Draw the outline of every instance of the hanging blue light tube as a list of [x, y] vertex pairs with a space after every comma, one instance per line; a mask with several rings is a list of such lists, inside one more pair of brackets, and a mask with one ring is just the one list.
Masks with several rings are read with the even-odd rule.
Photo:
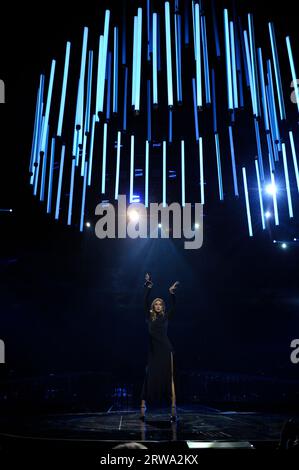
[[151, 85], [150, 80], [147, 80], [147, 138], [150, 143], [151, 140]]
[[239, 105], [238, 94], [238, 86], [237, 75], [236, 58], [235, 39], [234, 24], [231, 20], [229, 24], [230, 28], [230, 35], [231, 53], [232, 73], [232, 77], [233, 97], [234, 109], [238, 109]]
[[193, 93], [193, 97], [194, 113], [195, 129], [196, 137], [196, 141], [200, 140], [199, 139], [199, 130], [198, 119], [198, 115], [196, 99], [196, 83], [194, 78], [192, 79]]
[[63, 81], [61, 97], [60, 104], [59, 117], [58, 121], [57, 134], [58, 137], [61, 137], [62, 133], [62, 130], [64, 114], [65, 107], [66, 95], [68, 77], [69, 67], [70, 54], [71, 44], [70, 42], [67, 42], [66, 47], [65, 61], [64, 68]]
[[208, 50], [207, 34], [206, 27], [206, 20], [205, 16], [201, 16], [201, 26], [202, 40], [204, 55], [203, 54], [204, 62], [205, 84], [205, 90], [206, 104], [209, 105], [211, 104], [211, 96], [210, 75], [209, 61]]
[[101, 193], [104, 194], [106, 190], [105, 188], [106, 176], [106, 169], [107, 149], [107, 123], [104, 123], [103, 130], [103, 143], [102, 162], [102, 180]]
[[134, 187], [134, 156], [135, 144], [135, 140], [134, 135], [131, 135], [131, 139], [130, 158], [130, 203], [134, 202], [133, 201]]
[[44, 126], [45, 118], [44, 116], [41, 116], [42, 121], [41, 122], [41, 131], [39, 136], [39, 140], [37, 157], [37, 161], [35, 162], [34, 181], [34, 189], [33, 193], [35, 197], [37, 194], [38, 179], [39, 179], [40, 166], [41, 152], [39, 151], [41, 144], [41, 142], [43, 131]]
[[273, 23], [268, 23], [269, 29], [271, 44], [272, 53], [275, 73], [277, 93], [278, 95], [279, 106], [280, 112], [280, 116], [281, 120], [286, 120], [286, 113], [284, 101], [282, 84], [281, 77], [279, 61], [277, 48], [276, 41], [275, 32]]
[[200, 177], [200, 188], [201, 200], [201, 204], [204, 205], [205, 203], [204, 183], [204, 173], [203, 154], [203, 139], [201, 136], [199, 139], [199, 157]]
[[271, 117], [272, 115], [273, 136], [275, 143], [279, 143], [280, 141], [280, 134], [277, 115], [275, 99], [274, 92], [274, 87], [273, 83], [272, 72], [271, 62], [269, 59], [267, 62], [268, 77], [268, 81], [269, 85], [268, 87], [269, 95], [268, 95], [270, 107], [271, 111], [270, 112]]
[[106, 70], [106, 66], [104, 69], [103, 64], [103, 46], [104, 40], [103, 35], [100, 35], [99, 40], [98, 62], [97, 77], [96, 99], [96, 112], [97, 116], [98, 116], [100, 112], [101, 100], [101, 90], [102, 76], [104, 76], [104, 80], [105, 82]]
[[294, 140], [293, 132], [291, 131], [289, 131], [289, 137], [291, 146], [293, 161], [295, 173], [297, 186], [298, 192], [299, 194], [299, 175], [297, 158], [295, 145]]
[[[277, 200], [276, 191], [273, 191], [272, 193], [273, 201], [274, 213], [275, 221], [275, 225], [278, 226], [279, 224], [279, 220], [278, 209]], [[271, 184], [273, 188], [276, 188], [276, 185], [274, 172], [271, 171]]]
[[41, 144], [40, 151], [44, 153], [46, 144], [47, 132], [49, 121], [49, 117], [51, 104], [53, 87], [54, 79], [55, 72], [56, 62], [55, 60], [52, 60], [51, 67], [50, 77], [49, 81], [47, 99], [45, 114], [44, 121], [43, 131], [41, 140]]
[[151, 31], [151, 15], [150, 0], [147, 0], [147, 59], [148, 63], [150, 61], [151, 45], [151, 36], [152, 38]]
[[275, 171], [274, 156], [273, 151], [272, 142], [270, 134], [267, 134], [267, 139], [268, 151], [270, 163], [270, 171], [273, 172]]
[[38, 168], [40, 157], [40, 152], [41, 138], [44, 119], [43, 114], [43, 104], [41, 101], [41, 104], [39, 112], [39, 120], [37, 129], [35, 145], [33, 158], [32, 167], [32, 174], [30, 180], [30, 184], [34, 186], [35, 188], [35, 184], [36, 176], [38, 173]]
[[189, 44], [189, 19], [188, 0], [185, 0], [184, 5], [184, 42], [187, 47]]
[[127, 18], [126, 11], [126, 5], [124, 1], [123, 6], [122, 31], [122, 65], [126, 65], [127, 58], [126, 57], [126, 16]]
[[265, 77], [263, 63], [263, 59], [262, 52], [261, 48], [258, 48], [258, 54], [259, 72], [261, 87], [262, 97], [262, 101], [264, 120], [265, 130], [266, 132], [270, 132], [269, 118], [267, 105], [266, 88], [265, 81]]
[[92, 185], [91, 184], [92, 168], [93, 162], [94, 144], [95, 125], [96, 119], [96, 115], [93, 115], [92, 121], [91, 138], [89, 155], [88, 166], [88, 186]]
[[150, 142], [146, 141], [146, 148], [145, 167], [145, 207], [148, 207], [149, 199], [149, 143]]
[[265, 218], [264, 208], [263, 201], [261, 183], [260, 173], [258, 161], [259, 160], [255, 159], [255, 166], [257, 179], [258, 187], [259, 200], [261, 215], [262, 227], [264, 231], [266, 229]]
[[80, 232], [82, 232], [83, 231], [84, 219], [85, 206], [86, 196], [86, 186], [88, 169], [88, 165], [87, 161], [85, 161], [84, 174], [83, 186], [82, 195], [81, 211], [80, 220]]
[[112, 55], [110, 51], [108, 52], [107, 65], [107, 90], [106, 110], [106, 120], [108, 121], [110, 120], [111, 102], [111, 77], [112, 59]]
[[50, 158], [49, 173], [48, 188], [47, 207], [47, 213], [51, 213], [52, 190], [53, 186], [53, 173], [54, 167], [55, 147], [55, 139], [53, 136], [51, 143], [51, 153]]
[[248, 14], [248, 20], [249, 34], [250, 44], [251, 66], [252, 76], [252, 80], [254, 88], [254, 92], [256, 107], [256, 115], [259, 116], [261, 115], [260, 99], [259, 95], [260, 95], [258, 78], [256, 53], [255, 38], [253, 18], [253, 14]]
[[113, 113], [117, 113], [118, 111], [118, 28], [114, 26], [114, 57], [113, 78]]
[[250, 208], [248, 190], [247, 178], [246, 173], [246, 168], [243, 167], [242, 169], [243, 177], [244, 189], [246, 206], [247, 216], [248, 225], [249, 235], [251, 237], [253, 236], [252, 225]]
[[212, 95], [213, 113], [213, 125], [214, 133], [215, 135], [218, 131], [217, 120], [217, 108], [216, 93], [215, 76], [215, 72], [213, 68], [212, 71]]
[[244, 108], [244, 100], [243, 83], [243, 79], [242, 70], [241, 70], [237, 72], [237, 76], [239, 89], [240, 97], [240, 107], [243, 108]]
[[292, 77], [292, 81], [294, 89], [298, 111], [299, 113], [299, 92], [298, 81], [295, 66], [290, 38], [291, 37], [287, 36], [286, 39], [287, 48], [291, 71]]
[[103, 112], [104, 104], [104, 96], [105, 82], [105, 78], [107, 62], [108, 41], [109, 35], [110, 10], [106, 10], [105, 15], [104, 31], [102, 51], [102, 58], [101, 56], [102, 61], [99, 65], [100, 72], [98, 76], [98, 79], [100, 79], [99, 101], [98, 104], [97, 111], [96, 115], [99, 112]]
[[226, 60], [227, 82], [227, 86], [228, 104], [228, 108], [231, 112], [234, 108], [233, 101], [232, 75], [231, 52], [230, 37], [229, 22], [228, 15], [228, 11], [226, 8], [224, 11], [224, 17], [225, 39]]
[[172, 143], [173, 133], [173, 116], [172, 111], [173, 110], [169, 109], [169, 140], [168, 138], [169, 143]]
[[43, 156], [42, 173], [41, 178], [40, 197], [40, 201], [44, 201], [45, 187], [46, 174], [47, 162], [48, 145], [49, 139], [49, 124], [48, 126], [47, 132], [46, 143], [45, 152]]
[[192, 0], [192, 17], [193, 31], [193, 35], [194, 51], [194, 55], [196, 61], [196, 48], [197, 50], [196, 41], [196, 35], [195, 18], [195, 5], [194, 0]]
[[201, 33], [200, 20], [199, 5], [195, 3], [195, 19], [194, 17], [195, 25], [195, 39], [196, 51], [195, 49], [196, 57], [196, 80], [197, 102], [197, 106], [198, 108], [202, 108], [203, 104], [202, 91], [202, 85], [201, 62], [201, 46], [200, 41]]
[[133, 40], [133, 49], [132, 70], [132, 107], [134, 108], [135, 104], [136, 94], [136, 75], [137, 55], [137, 46], [138, 26], [138, 20], [137, 16], [134, 16]]
[[92, 78], [93, 58], [93, 51], [89, 51], [88, 69], [87, 86], [87, 96], [85, 112], [84, 126], [83, 143], [82, 153], [81, 166], [81, 175], [83, 178], [84, 174], [84, 167], [86, 151], [87, 140], [87, 136], [90, 131], [90, 123], [91, 101]]
[[168, 99], [168, 106], [171, 107], [173, 106], [173, 90], [172, 69], [171, 46], [171, 38], [170, 15], [170, 7], [169, 2], [165, 2], [165, 23], [166, 45], [166, 50], [167, 72], [167, 77]]
[[[43, 75], [41, 75], [40, 78], [40, 82], [37, 95], [36, 110], [35, 117], [34, 130], [32, 143], [31, 154], [29, 170], [30, 172], [34, 173], [34, 164], [36, 160], [37, 150], [38, 140], [39, 128], [41, 120], [40, 120], [42, 105], [43, 82]], [[33, 174], [30, 179], [30, 184], [33, 184]]]
[[288, 166], [287, 158], [286, 145], [285, 143], [282, 143], [282, 148], [283, 162], [284, 172], [286, 184], [287, 197], [288, 203], [289, 217], [292, 218], [294, 217], [293, 211], [293, 207], [291, 193], [289, 177]]
[[118, 131], [117, 144], [117, 154], [116, 173], [115, 194], [115, 198], [116, 200], [118, 199], [119, 191], [119, 185], [120, 167], [120, 158], [121, 140], [121, 133], [122, 132]]
[[135, 112], [139, 112], [140, 110], [140, 98], [141, 76], [141, 64], [142, 42], [142, 8], [138, 8], [138, 14], [137, 18], [138, 18], [137, 40], [137, 52], [136, 73], [136, 81], [135, 90], [136, 94], [135, 101]]
[[259, 124], [258, 119], [255, 118], [254, 120], [255, 126], [255, 130], [257, 146], [258, 156], [259, 169], [261, 177], [261, 179], [263, 182], [265, 178], [263, 162], [262, 148], [260, 134]]
[[237, 178], [236, 166], [235, 155], [235, 151], [233, 135], [233, 131], [231, 126], [229, 126], [229, 131], [230, 147], [231, 153], [232, 169], [234, 185], [234, 190], [236, 198], [237, 197], [239, 197], [238, 183]]
[[161, 16], [157, 15], [157, 54], [158, 70], [160, 73], [161, 69], [161, 30], [160, 21], [160, 17]]
[[216, 154], [217, 160], [217, 171], [218, 175], [219, 195], [221, 201], [225, 200], [224, 199], [223, 188], [222, 178], [221, 161], [220, 148], [219, 139], [219, 135], [215, 133]]
[[157, 18], [157, 14], [153, 12], [153, 49], [152, 64], [153, 84], [153, 104], [155, 107], [158, 103], [158, 87], [157, 66]]
[[166, 207], [166, 177], [167, 179], [166, 170], [166, 141], [163, 141], [163, 207]]
[[[79, 136], [78, 145], [82, 143], [81, 139], [82, 139], [83, 116], [84, 98], [84, 90], [85, 76], [86, 62], [87, 52], [88, 32], [88, 28], [84, 27], [82, 51], [81, 61], [80, 74], [78, 89], [78, 93], [76, 113], [76, 128], [80, 131]], [[77, 166], [77, 161], [76, 164]]]
[[185, 144], [183, 140], [181, 142], [181, 183], [182, 201], [182, 207], [184, 207], [186, 203], [185, 184]]
[[179, 15], [175, 15], [174, 17], [175, 21], [175, 41], [176, 63], [176, 68], [177, 96], [177, 100], [180, 104], [182, 101], [182, 91], [181, 70], [181, 50], [180, 52], [181, 44], [181, 33], [179, 25]]
[[221, 57], [221, 53], [218, 28], [216, 13], [215, 5], [215, 1], [213, 0], [212, 0], [212, 9], [213, 25], [214, 35], [216, 54], [217, 58], [219, 58]]
[[247, 64], [246, 51], [244, 37], [243, 28], [242, 30], [242, 25], [240, 17], [238, 17], [239, 36], [240, 36], [241, 50], [242, 52], [243, 62], [245, 73], [246, 85], [248, 89], [250, 86], [250, 82], [248, 68]]
[[125, 67], [125, 71], [124, 88], [124, 100], [123, 119], [123, 130], [126, 131], [127, 129], [127, 99], [128, 81], [128, 67]]
[[62, 145], [60, 162], [59, 175], [58, 185], [57, 190], [56, 204], [55, 215], [55, 219], [58, 220], [59, 216], [60, 205], [61, 195], [61, 190], [63, 174], [64, 165], [65, 151], [65, 145]]
[[67, 225], [71, 225], [72, 214], [73, 202], [74, 188], [75, 170], [76, 167], [75, 162], [76, 164], [75, 159], [72, 159], [71, 177], [70, 184], [70, 192], [69, 199], [68, 214]]
[[244, 39], [246, 55], [247, 63], [247, 67], [249, 79], [251, 95], [252, 104], [253, 112], [254, 116], [257, 116], [257, 105], [256, 96], [254, 82], [253, 83], [252, 66], [251, 57], [248, 38], [248, 35], [246, 29], [244, 32]]

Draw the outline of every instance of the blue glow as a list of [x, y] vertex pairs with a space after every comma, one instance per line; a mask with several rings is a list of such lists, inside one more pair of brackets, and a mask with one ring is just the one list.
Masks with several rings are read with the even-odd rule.
[[263, 157], [262, 152], [262, 148], [260, 134], [259, 123], [258, 119], [255, 118], [254, 120], [255, 124], [255, 129], [257, 145], [258, 154], [258, 158], [260, 173], [261, 180], [264, 181], [265, 177], [264, 174]]
[[[269, 85], [266, 89], [266, 93], [267, 95], [269, 108], [270, 124], [272, 136], [273, 141], [276, 143], [280, 142], [280, 135], [277, 116], [275, 99], [273, 82], [272, 73], [271, 61], [269, 59], [267, 62], [268, 77], [268, 81]], [[267, 92], [268, 89], [268, 94]]]
[[37, 108], [36, 112], [35, 125], [33, 141], [31, 153], [30, 168], [30, 172], [32, 172], [30, 179], [30, 184], [32, 185], [34, 181], [35, 170], [34, 163], [37, 161], [39, 152], [40, 144], [40, 138], [42, 127], [42, 123], [43, 101], [44, 79], [44, 75], [40, 75], [40, 79], [37, 100]]
[[[35, 167], [34, 178], [34, 188], [33, 193], [35, 197], [37, 194], [38, 178], [39, 180], [40, 164], [41, 154], [39, 151], [37, 154], [37, 161], [35, 162], [37, 166]], [[45, 118], [46, 117], [42, 116], [41, 129], [41, 131], [39, 137], [39, 143], [38, 148], [40, 148], [43, 131]]]
[[273, 172], [271, 172], [271, 180], [272, 192], [274, 211], [275, 221], [275, 225], [278, 226], [279, 224], [278, 206], [277, 203], [276, 189], [275, 176]]
[[177, 89], [177, 100], [178, 102], [182, 102], [182, 85], [181, 64], [181, 19], [180, 15], [175, 15], [175, 41], [176, 63], [176, 67]]
[[99, 100], [97, 108], [97, 112], [103, 112], [104, 102], [105, 77], [106, 72], [107, 60], [108, 39], [109, 35], [110, 10], [106, 10], [105, 14], [104, 33], [103, 39], [101, 63], [99, 65], [99, 69], [98, 80], [100, 80], [99, 91]]
[[253, 236], [252, 225], [250, 208], [248, 191], [247, 178], [246, 174], [246, 170], [244, 167], [242, 168], [243, 178], [244, 187], [246, 206], [247, 216], [248, 224], [249, 236], [251, 237]]
[[282, 144], [283, 164], [284, 168], [284, 172], [286, 183], [287, 196], [289, 213], [289, 217], [292, 218], [293, 218], [293, 208], [291, 194], [289, 178], [288, 167], [287, 158], [286, 147], [285, 143]]
[[247, 31], [244, 31], [244, 39], [246, 55], [246, 59], [248, 75], [250, 86], [252, 105], [252, 107], [254, 116], [257, 116], [256, 100], [254, 83], [253, 81], [252, 68], [250, 51], [248, 38]]
[[150, 80], [147, 80], [147, 137], [148, 141], [151, 141], [151, 85]]
[[217, 104], [216, 97], [215, 78], [215, 72], [213, 68], [212, 71], [212, 95], [213, 113], [213, 126], [215, 135], [218, 131], [217, 120]]
[[106, 119], [107, 121], [110, 119], [111, 105], [111, 76], [112, 60], [112, 56], [111, 52], [108, 52], [107, 67], [107, 90], [106, 109]]
[[283, 94], [281, 78], [279, 61], [278, 56], [274, 27], [273, 23], [268, 23], [269, 29], [271, 44], [272, 53], [275, 73], [276, 83], [278, 98], [279, 103], [280, 115], [281, 120], [285, 120], [286, 118], [286, 114]]
[[170, 7], [169, 2], [165, 2], [165, 23], [166, 45], [166, 51], [167, 73], [167, 77], [168, 99], [168, 106], [172, 107], [173, 105], [173, 88], [172, 69], [171, 46], [171, 38], [170, 15]]
[[261, 48], [258, 48], [258, 55], [259, 71], [261, 86], [262, 98], [262, 102], [264, 119], [264, 123], [266, 132], [270, 131], [269, 122], [269, 118], [267, 104], [266, 87], [265, 82], [265, 78], [263, 64], [263, 59], [262, 52]]
[[138, 14], [137, 18], [138, 22], [137, 35], [137, 49], [136, 70], [136, 76], [135, 91], [136, 95], [135, 100], [135, 111], [138, 112], [140, 111], [140, 97], [141, 75], [141, 64], [142, 42], [142, 8], [138, 8]]
[[264, 231], [266, 227], [265, 222], [265, 218], [263, 201], [262, 192], [261, 182], [260, 173], [259, 167], [258, 160], [255, 160], [255, 166], [257, 179], [258, 187], [259, 201], [261, 214], [262, 226], [262, 227]]
[[59, 172], [59, 176], [57, 192], [56, 205], [55, 215], [55, 219], [58, 220], [59, 216], [60, 204], [61, 194], [61, 190], [63, 174], [64, 165], [65, 151], [65, 147], [63, 144], [61, 151], [60, 165]]
[[103, 145], [102, 164], [102, 186], [101, 191], [103, 195], [105, 192], [106, 172], [106, 168], [107, 148], [107, 123], [104, 123], [103, 130]]
[[171, 109], [169, 109], [169, 143], [172, 143], [172, 136], [173, 120], [173, 114]]
[[67, 41], [66, 48], [65, 61], [64, 68], [63, 81], [61, 97], [58, 123], [57, 132], [57, 136], [61, 136], [62, 134], [63, 119], [64, 115], [65, 105], [66, 95], [69, 66], [70, 55], [71, 43]]
[[133, 49], [132, 70], [132, 107], [136, 106], [135, 105], [136, 93], [136, 75], [137, 55], [137, 46], [138, 26], [138, 21], [137, 16], [134, 16], [134, 20], [133, 39]]
[[253, 16], [252, 14], [248, 14], [248, 22], [249, 32], [250, 44], [251, 66], [252, 80], [254, 92], [254, 96], [256, 116], [259, 117], [261, 113], [260, 110], [259, 87], [258, 81], [257, 66], [256, 52], [255, 39], [254, 31]]
[[43, 156], [42, 173], [41, 179], [40, 196], [40, 201], [44, 201], [45, 187], [46, 172], [47, 164], [48, 143], [49, 141], [49, 125], [47, 131], [46, 143], [45, 152]]

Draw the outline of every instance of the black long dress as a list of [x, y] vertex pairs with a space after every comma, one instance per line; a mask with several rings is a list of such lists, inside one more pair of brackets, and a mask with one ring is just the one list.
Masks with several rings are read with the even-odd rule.
[[148, 359], [144, 381], [141, 394], [141, 399], [152, 405], [171, 404], [172, 388], [172, 382], [174, 379], [174, 363], [173, 359], [174, 349], [167, 335], [168, 324], [168, 320], [173, 317], [175, 306], [175, 295], [170, 293], [171, 307], [169, 311], [165, 311], [165, 315], [158, 314], [156, 320], [152, 321], [150, 313], [150, 304], [149, 297], [151, 288], [146, 285], [144, 297], [146, 321], [148, 325], [149, 338]]

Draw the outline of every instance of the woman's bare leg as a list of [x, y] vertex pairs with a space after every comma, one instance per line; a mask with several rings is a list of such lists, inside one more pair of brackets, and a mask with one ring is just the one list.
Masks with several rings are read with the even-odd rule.
[[141, 403], [141, 416], [145, 416], [146, 403], [145, 400], [142, 400]]

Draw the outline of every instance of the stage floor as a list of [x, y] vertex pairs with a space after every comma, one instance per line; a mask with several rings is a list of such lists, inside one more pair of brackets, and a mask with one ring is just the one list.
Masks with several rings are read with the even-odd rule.
[[178, 422], [170, 423], [170, 409], [163, 409], [147, 410], [145, 423], [138, 419], [141, 411], [137, 408], [116, 410], [112, 407], [105, 411], [92, 413], [79, 413], [51, 414], [36, 416], [23, 416], [25, 415], [0, 417], [0, 437], [4, 438], [72, 440], [102, 441], [136, 441], [141, 442], [160, 441], [182, 441], [221, 442], [278, 443], [283, 424], [291, 415], [254, 412], [221, 411], [216, 409], [202, 406], [177, 406]]

